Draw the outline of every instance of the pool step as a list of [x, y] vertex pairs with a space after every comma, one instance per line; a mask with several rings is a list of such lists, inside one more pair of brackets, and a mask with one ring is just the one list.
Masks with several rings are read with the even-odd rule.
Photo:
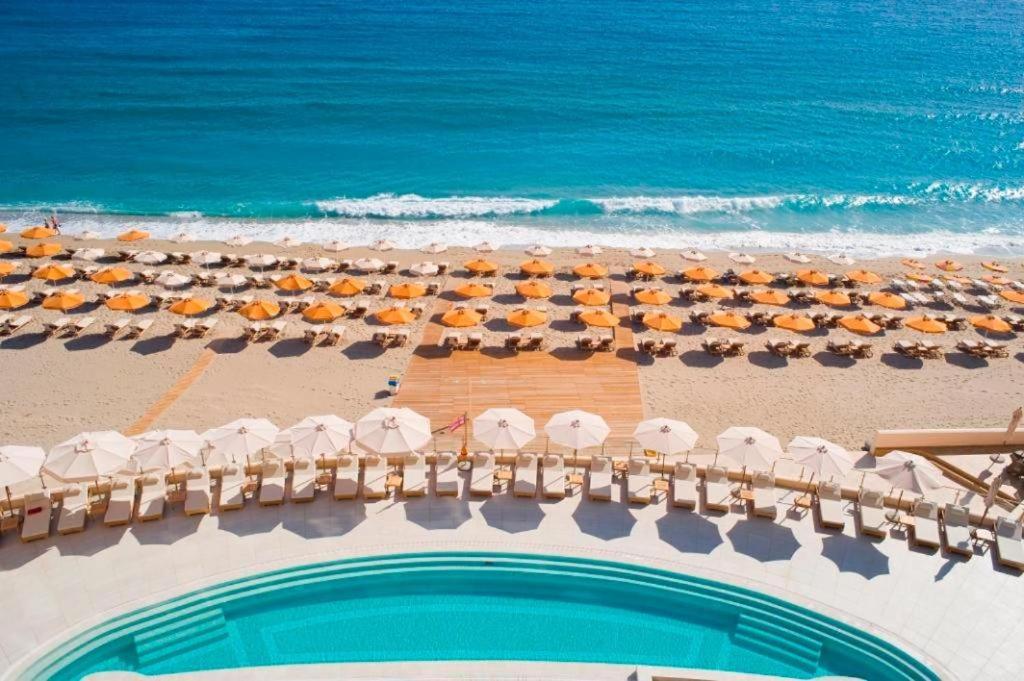
[[818, 667], [823, 646], [821, 641], [798, 631], [781, 618], [760, 616], [756, 617], [740, 613], [733, 636], [733, 641], [750, 649], [809, 672], [815, 671]]
[[139, 666], [144, 667], [190, 650], [194, 650], [227, 636], [226, 620], [220, 608], [209, 608], [188, 616], [171, 618], [165, 624], [150, 628], [134, 637], [135, 649]]

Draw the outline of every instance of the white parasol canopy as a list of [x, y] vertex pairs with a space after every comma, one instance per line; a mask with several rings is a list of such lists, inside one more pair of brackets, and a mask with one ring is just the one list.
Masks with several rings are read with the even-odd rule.
[[115, 431], [96, 431], [81, 433], [57, 445], [48, 452], [42, 469], [62, 482], [84, 482], [119, 473], [134, 473], [134, 467], [130, 459], [135, 449], [135, 442]]
[[333, 240], [328, 242], [323, 245], [324, 250], [331, 252], [340, 252], [345, 250], [349, 248], [349, 245], [345, 242], [338, 240]]
[[516, 408], [490, 408], [473, 419], [473, 434], [475, 438], [492, 449], [503, 450], [519, 450], [536, 436], [534, 420]]
[[475, 251], [480, 252], [492, 252], [496, 250], [496, 247], [489, 242], [485, 241], [477, 244], [473, 247]]
[[755, 258], [751, 255], [744, 253], [734, 252], [730, 253], [728, 257], [733, 261], [740, 264], [752, 264], [755, 262]]
[[571, 410], [553, 415], [545, 426], [545, 431], [549, 438], [556, 443], [577, 450], [588, 447], [601, 445], [610, 433], [610, 428], [601, 416], [580, 410]]
[[854, 463], [846, 449], [836, 444], [821, 438], [806, 436], [797, 436], [788, 444], [787, 449], [795, 462], [817, 473], [819, 477], [842, 478], [846, 476], [853, 467]]
[[[279, 429], [267, 419], [242, 418], [204, 432], [201, 436], [208, 446], [210, 451], [206, 461], [208, 465], [223, 465], [229, 462], [237, 463], [241, 459], [252, 456], [273, 443]], [[211, 460], [217, 463], [211, 464]]]
[[412, 274], [418, 276], [432, 276], [437, 274], [439, 270], [438, 265], [429, 261], [422, 262], [413, 264], [409, 269]]
[[680, 254], [682, 258], [692, 261], [699, 262], [707, 260], [707, 256], [701, 252], [697, 250], [693, 249], [688, 250], [684, 251]]
[[376, 272], [381, 270], [384, 266], [384, 262], [376, 258], [361, 258], [354, 261], [353, 266], [356, 269], [366, 272]]
[[831, 254], [827, 259], [835, 264], [844, 266], [848, 266], [853, 265], [856, 261], [851, 257], [845, 254]]
[[584, 246], [577, 249], [577, 254], [588, 256], [592, 256], [602, 254], [603, 250], [600, 246], [589, 244]]
[[447, 250], [447, 245], [443, 243], [437, 242], [433, 242], [426, 245], [421, 248], [421, 252], [429, 254], [436, 254], [441, 253]]
[[240, 274], [228, 274], [221, 274], [216, 277], [216, 282], [219, 287], [235, 289], [246, 285], [250, 282], [246, 277]]
[[636, 248], [631, 250], [630, 253], [631, 256], [639, 258], [653, 258], [656, 254], [654, 250], [650, 248], [645, 246], [645, 247]]
[[264, 268], [273, 266], [278, 262], [278, 258], [271, 254], [256, 254], [249, 256], [245, 256], [245, 260], [251, 267]]
[[776, 459], [781, 458], [783, 451], [780, 443], [777, 438], [760, 429], [752, 427], [730, 427], [717, 436], [718, 454], [729, 458], [742, 466], [758, 470], [769, 470]]
[[873, 472], [881, 478], [885, 480], [895, 487], [918, 494], [921, 494], [944, 487], [942, 472], [932, 464], [921, 456], [907, 452], [895, 450], [878, 459]]
[[96, 240], [101, 238], [101, 234], [95, 231], [91, 230], [85, 230], [77, 235], [76, 239], [83, 240]]
[[85, 261], [89, 261], [93, 262], [105, 256], [105, 250], [101, 248], [82, 248], [74, 251], [72, 257], [74, 260]]
[[307, 258], [301, 261], [302, 268], [309, 271], [320, 272], [337, 267], [337, 262], [329, 258], [323, 257], [313, 257], [311, 258]]
[[369, 245], [371, 249], [379, 251], [387, 251], [392, 250], [397, 247], [393, 242], [387, 239], [380, 239]]
[[810, 258], [803, 254], [795, 252], [785, 253], [784, 257], [794, 263], [806, 264], [810, 262]]
[[0, 486], [10, 487], [38, 476], [46, 455], [45, 451], [41, 447], [8, 445], [9, 446], [0, 446]]
[[193, 252], [191, 255], [192, 262], [203, 266], [218, 265], [221, 263], [223, 258], [221, 253], [203, 250], [201, 251]]
[[196, 236], [186, 231], [182, 231], [177, 233], [170, 238], [171, 241], [175, 243], [187, 243], [196, 241]]
[[[290, 456], [296, 458], [315, 458], [321, 456], [334, 455], [341, 451], [349, 448], [352, 441], [353, 424], [335, 415], [309, 416], [280, 433], [286, 438], [279, 438], [279, 443], [272, 448], [279, 456]], [[287, 443], [285, 449], [280, 446], [281, 440]]]
[[224, 241], [227, 246], [238, 247], [249, 245], [253, 241], [250, 237], [240, 234], [232, 236]]
[[153, 265], [165, 262], [168, 258], [166, 253], [155, 251], [144, 251], [134, 256], [134, 261], [142, 264]]
[[668, 455], [691, 450], [695, 446], [699, 436], [686, 422], [665, 418], [654, 418], [643, 421], [636, 426], [633, 435], [634, 439], [644, 448]]
[[535, 244], [524, 250], [529, 255], [537, 257], [549, 256], [552, 252], [551, 248], [539, 244]]
[[141, 472], [168, 470], [178, 468], [191, 468], [201, 466], [201, 451], [204, 445], [204, 439], [193, 430], [159, 430], [147, 432], [133, 438], [137, 446], [132, 457]]
[[158, 275], [155, 282], [169, 289], [181, 288], [191, 283], [191, 278], [176, 272], [168, 270]]
[[429, 442], [432, 436], [429, 419], [407, 408], [389, 408], [383, 407], [375, 409], [358, 421], [354, 429], [354, 441], [365, 449], [384, 455], [409, 453], [421, 448]]
[[289, 248], [297, 246], [303, 242], [289, 235], [286, 235], [274, 243], [279, 247], [285, 248]]

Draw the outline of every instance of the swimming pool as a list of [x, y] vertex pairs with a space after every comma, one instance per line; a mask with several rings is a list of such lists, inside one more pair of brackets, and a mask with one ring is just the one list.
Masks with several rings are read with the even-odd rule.
[[938, 679], [930, 669], [898, 648], [854, 627], [779, 599], [715, 581], [635, 565], [568, 557], [505, 553], [441, 552], [348, 559], [294, 567], [226, 582], [120, 616], [69, 639], [34, 661], [19, 679], [79, 679], [89, 673], [115, 670], [154, 674], [281, 664], [477, 659], [615, 663], [698, 668], [808, 678], [824, 675], [849, 675], [877, 681]]

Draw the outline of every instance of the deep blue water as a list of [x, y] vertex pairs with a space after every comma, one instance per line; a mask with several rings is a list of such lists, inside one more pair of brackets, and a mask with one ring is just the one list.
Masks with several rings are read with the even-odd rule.
[[1, 4], [0, 201], [9, 223], [36, 221], [29, 208], [63, 207], [67, 219], [114, 229], [106, 214], [141, 214], [159, 229], [186, 225], [215, 234], [238, 229], [217, 217], [244, 217], [246, 229], [319, 237], [373, 233], [412, 240], [433, 229], [415, 221], [439, 220], [451, 240], [480, 237], [583, 239], [612, 241], [644, 231], [658, 244], [745, 242], [754, 245], [848, 243], [877, 250], [884, 243], [951, 245], [964, 248], [1024, 247], [1024, 4], [1007, 0], [827, 1], [822, 0], [649, 2], [582, 0], [448, 2], [232, 0], [193, 2], [142, 0], [7, 0]]

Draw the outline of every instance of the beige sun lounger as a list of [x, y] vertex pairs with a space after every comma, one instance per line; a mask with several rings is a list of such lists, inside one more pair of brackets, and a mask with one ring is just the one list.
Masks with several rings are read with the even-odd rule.
[[134, 508], [135, 496], [135, 479], [119, 479], [112, 482], [109, 502], [103, 522], [108, 526], [128, 524], [131, 520]]
[[627, 480], [628, 498], [631, 503], [650, 503], [652, 486], [650, 472], [650, 465], [646, 460], [638, 458], [631, 458], [628, 463], [628, 473]]
[[265, 462], [262, 467], [259, 494], [259, 504], [263, 506], [282, 504], [284, 499], [285, 477], [286, 472], [284, 462], [279, 460], [270, 460]]
[[947, 551], [969, 557], [973, 556], [973, 549], [970, 536], [969, 517], [969, 509], [963, 506], [947, 503], [942, 510], [943, 527], [946, 541], [946, 547]]
[[163, 474], [149, 474], [140, 479], [140, 497], [136, 512], [136, 519], [141, 522], [161, 519], [163, 515], [166, 497], [166, 483]]
[[731, 493], [727, 470], [720, 466], [710, 466], [706, 469], [704, 488], [706, 509], [715, 511], [728, 512], [731, 505]]
[[425, 495], [427, 487], [426, 478], [426, 461], [424, 455], [417, 453], [410, 453], [405, 456], [403, 460], [403, 479], [402, 490], [405, 497], [413, 497]]
[[913, 532], [913, 541], [915, 545], [931, 548], [938, 548], [940, 544], [939, 524], [938, 519], [939, 514], [937, 502], [928, 500], [919, 500], [914, 506], [912, 511], [914, 519]]
[[538, 458], [536, 454], [532, 453], [520, 453], [516, 458], [515, 463], [514, 486], [514, 495], [518, 497], [526, 497], [531, 498], [535, 497], [538, 483]]
[[316, 477], [316, 468], [314, 462], [307, 458], [299, 458], [294, 461], [293, 466], [290, 501], [298, 503], [304, 503], [311, 502], [315, 499]]
[[773, 518], [777, 517], [777, 501], [774, 476], [767, 471], [754, 472], [752, 477], [753, 505], [753, 513], [755, 517]]
[[883, 538], [887, 535], [885, 527], [888, 522], [885, 516], [884, 505], [884, 492], [863, 488], [859, 494], [858, 511], [861, 522], [861, 530], [863, 534]]
[[246, 480], [246, 476], [241, 466], [234, 464], [228, 464], [222, 468], [218, 505], [219, 511], [235, 510], [243, 508], [245, 500], [244, 491]]
[[386, 497], [387, 491], [388, 464], [386, 457], [375, 454], [369, 454], [364, 459], [362, 491], [364, 499], [381, 499]]
[[333, 493], [336, 500], [349, 499], [354, 499], [358, 494], [359, 466], [358, 458], [352, 454], [343, 454], [339, 458], [337, 467]]
[[817, 493], [818, 507], [821, 526], [826, 528], [841, 529], [845, 526], [845, 520], [841, 492], [841, 484], [834, 482], [820, 481], [817, 487]]
[[457, 458], [454, 453], [448, 452], [437, 454], [435, 465], [435, 493], [439, 496], [457, 496], [459, 493], [459, 478], [457, 464]]
[[1000, 564], [1024, 571], [1024, 538], [1022, 538], [1022, 526], [1020, 522], [1001, 517], [995, 520], [995, 543], [997, 558]]
[[493, 493], [495, 464], [493, 455], [488, 452], [477, 452], [473, 458], [473, 465], [471, 474], [470, 495], [476, 495], [491, 496]]
[[24, 498], [24, 513], [20, 537], [23, 543], [45, 538], [49, 535], [51, 518], [51, 500], [47, 491], [28, 492]]
[[605, 456], [596, 456], [592, 458], [589, 476], [589, 484], [588, 495], [591, 500], [607, 501], [611, 501], [612, 495], [612, 481], [613, 465], [611, 459]]
[[67, 487], [63, 490], [63, 497], [58, 519], [57, 530], [61, 535], [76, 533], [84, 530], [86, 521], [89, 502], [88, 483], [84, 483]]
[[545, 454], [542, 460], [542, 474], [543, 496], [547, 498], [554, 498], [559, 499], [566, 497], [566, 479], [564, 465], [564, 461], [562, 457], [554, 454]]
[[189, 472], [186, 477], [186, 496], [184, 508], [186, 515], [205, 514], [210, 512], [211, 506], [211, 483], [208, 469], [204, 467]]
[[698, 499], [697, 478], [697, 471], [694, 465], [682, 462], [677, 462], [674, 468], [673, 477], [673, 494], [672, 505], [678, 507], [692, 509], [696, 508]]

